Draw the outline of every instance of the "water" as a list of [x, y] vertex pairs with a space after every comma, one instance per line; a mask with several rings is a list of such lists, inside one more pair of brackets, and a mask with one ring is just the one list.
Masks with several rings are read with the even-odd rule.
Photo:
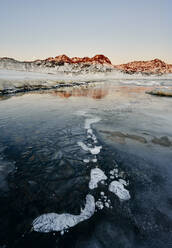
[[[164, 84], [170, 88], [170, 81], [162, 81], [157, 80], [146, 82], [145, 80], [121, 81], [95, 83], [89, 86], [83, 86], [59, 90], [41, 91], [15, 95], [11, 97], [1, 97], [0, 106], [0, 227], [0, 247], [84, 247], [133, 247], [172, 247], [172, 241], [172, 148], [172, 99], [147, 95], [145, 91]], [[63, 225], [67, 218], [63, 214], [68, 214], [67, 226]], [[59, 225], [59, 216], [62, 221]], [[47, 225], [45, 233], [45, 221]]]

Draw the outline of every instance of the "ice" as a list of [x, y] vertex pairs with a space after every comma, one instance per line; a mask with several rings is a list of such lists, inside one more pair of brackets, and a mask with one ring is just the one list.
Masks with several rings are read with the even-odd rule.
[[[171, 80], [172, 74], [168, 74], [160, 76], [154, 75], [148, 76], [144, 76], [141, 74], [135, 74], [131, 75], [127, 74], [114, 70], [111, 72], [106, 72], [106, 67], [104, 64], [101, 68], [100, 71], [96, 71], [94, 64], [89, 67], [89, 71], [85, 72], [79, 65], [77, 70], [71, 65], [66, 65], [53, 68], [43, 68], [39, 67], [33, 68], [31, 67], [29, 71], [25, 68], [7, 67], [0, 66], [0, 90], [13, 90], [14, 93], [16, 87], [20, 87], [20, 89], [26, 85], [33, 86], [38, 85], [41, 89], [41, 86], [52, 87], [56, 85], [60, 82], [66, 83], [70, 83], [79, 82], [79, 83], [94, 82], [94, 83], [99, 82], [111, 81], [118, 80], [118, 83], [122, 82], [124, 84], [132, 84], [140, 86], [143, 85], [152, 86], [157, 85], [155, 86], [160, 86], [162, 82], [154, 80], [162, 79]], [[148, 83], [148, 79], [150, 80]]]
[[91, 160], [93, 161], [91, 162], [96, 163], [97, 162], [97, 158], [95, 158]]
[[91, 179], [90, 177], [89, 187], [90, 189], [94, 189], [98, 187], [98, 183], [103, 180], [106, 180], [107, 178], [107, 177], [102, 170], [98, 168], [95, 168], [91, 170], [91, 176], [90, 174]]
[[105, 206], [108, 208], [110, 208], [110, 204], [107, 202], [105, 202]]
[[83, 162], [85, 163], [89, 163], [89, 159], [84, 159]]
[[102, 146], [96, 146], [92, 148], [87, 146], [87, 145], [82, 142], [78, 142], [78, 145], [85, 151], [89, 151], [91, 154], [96, 155], [99, 153], [100, 153], [100, 151], [102, 148]]
[[91, 218], [95, 211], [95, 200], [93, 196], [89, 194], [86, 197], [86, 204], [84, 209], [82, 210], [80, 215], [74, 215], [66, 213], [62, 214], [52, 213], [44, 214], [36, 218], [33, 222], [33, 227], [34, 231], [39, 232], [43, 232], [45, 233], [54, 231], [58, 231], [62, 232], [70, 227], [72, 227], [83, 221], [88, 219]]
[[114, 193], [117, 197], [118, 196], [119, 199], [123, 201], [124, 200], [129, 200], [131, 198], [130, 195], [129, 191], [125, 189], [123, 184], [121, 182], [117, 181], [112, 181], [109, 186], [109, 191]]
[[119, 179], [119, 182], [124, 185], [127, 186], [129, 184], [123, 179]]
[[88, 149], [90, 150], [91, 154], [95, 155], [99, 154], [101, 149], [102, 149], [102, 146], [96, 146], [93, 148]]
[[96, 207], [101, 210], [105, 207], [104, 206], [103, 204], [99, 199], [96, 203]]
[[89, 131], [92, 135], [92, 131], [89, 129], [91, 129], [91, 125], [94, 123], [96, 123], [100, 121], [101, 119], [98, 117], [94, 117], [96, 118], [92, 118], [86, 119], [85, 124], [85, 129], [88, 129], [88, 133]]

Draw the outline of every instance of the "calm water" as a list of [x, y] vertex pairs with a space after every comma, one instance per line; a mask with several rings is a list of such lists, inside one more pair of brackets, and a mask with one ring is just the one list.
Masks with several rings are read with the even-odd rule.
[[[101, 83], [92, 85], [65, 89], [58, 91], [35, 92], [8, 97], [1, 97], [0, 102], [0, 234], [0, 247], [61, 247], [93, 248], [114, 247], [161, 247], [172, 247], [172, 98], [156, 97], [144, 93], [154, 87], [152, 83], [148, 86], [143, 82], [137, 85], [132, 82], [126, 84], [118, 83]], [[96, 204], [96, 210], [92, 217], [63, 232], [53, 232], [44, 233], [34, 231], [33, 224], [34, 219], [45, 213], [69, 213], [78, 216], [85, 205], [85, 198], [89, 193], [94, 197]], [[109, 191], [109, 186], [112, 181], [121, 179], [126, 181], [125, 189], [129, 192], [131, 199], [123, 201], [117, 195]], [[100, 168], [108, 179], [98, 183], [97, 187], [93, 189], [89, 188], [91, 170], [96, 167]], [[90, 149], [94, 146], [99, 147], [95, 155]], [[90, 127], [93, 133], [91, 137], [87, 134]], [[117, 172], [114, 176], [111, 172], [115, 168]], [[87, 127], [92, 119], [92, 123]]]

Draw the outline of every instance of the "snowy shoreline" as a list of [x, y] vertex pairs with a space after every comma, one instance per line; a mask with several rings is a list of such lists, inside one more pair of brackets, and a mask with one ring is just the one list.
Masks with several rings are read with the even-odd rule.
[[0, 95], [12, 94], [17, 93], [30, 91], [55, 89], [63, 87], [70, 87], [90, 84], [91, 83], [98, 83], [108, 81], [112, 81], [112, 82], [117, 80], [125, 84], [148, 85], [148, 86], [154, 84], [152, 80], [156, 80], [156, 86], [158, 80], [172, 80], [172, 74], [165, 75], [161, 76], [154, 75], [146, 76], [139, 74], [131, 75], [118, 72], [103, 72], [89, 73], [91, 72], [83, 73], [76, 73], [72, 72], [68, 73], [60, 72], [55, 74], [51, 73], [39, 72], [23, 71], [0, 69]]

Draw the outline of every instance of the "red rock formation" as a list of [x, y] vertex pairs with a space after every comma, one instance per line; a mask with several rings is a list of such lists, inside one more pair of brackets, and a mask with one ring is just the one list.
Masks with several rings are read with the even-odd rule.
[[72, 61], [68, 56], [64, 55], [58, 55], [60, 56], [56, 56], [55, 59], [56, 62], [71, 63], [72, 63]]
[[97, 62], [103, 64], [111, 64], [111, 62], [106, 56], [102, 55], [98, 55], [94, 56], [92, 59], [91, 58], [92, 62]]
[[54, 57], [50, 57], [44, 60], [27, 61], [23, 61], [23, 62], [15, 60], [11, 58], [3, 57], [5, 58], [0, 58], [0, 64], [1, 62], [3, 68], [8, 68], [8, 64], [10, 64], [10, 69], [12, 63], [19, 65], [19, 63], [21, 67], [22, 63], [24, 63], [29, 67], [32, 63], [32, 65], [48, 67], [62, 66], [66, 63], [71, 64], [76, 64], [85, 63], [85, 65], [89, 67], [92, 64], [96, 64], [109, 65], [109, 66], [113, 71], [113, 68], [122, 71], [122, 72], [131, 74], [134, 73], [157, 74], [163, 74], [172, 73], [172, 65], [164, 62], [158, 59], [156, 59], [148, 61], [135, 61], [124, 64], [118, 65], [112, 65], [111, 62], [106, 56], [102, 55], [95, 55], [95, 56], [91, 58], [87, 57], [79, 58], [81, 57], [75, 57], [71, 58], [63, 54], [63, 55], [58, 56]]
[[77, 57], [69, 58], [68, 56], [64, 55], [59, 55], [61, 56], [57, 56], [54, 58], [51, 57], [46, 59], [45, 61], [55, 62], [66, 63], [92, 63], [107, 64], [111, 64], [111, 62], [106, 56], [102, 55], [97, 55], [91, 58], [87, 57], [82, 57], [84, 58]]
[[158, 59], [153, 59], [155, 60], [147, 61], [136, 61], [125, 64], [118, 65], [114, 66], [116, 68], [124, 72], [129, 73], [140, 73], [138, 72], [145, 73], [154, 73], [161, 74], [168, 73], [172, 73], [172, 65], [167, 64], [164, 62]]

